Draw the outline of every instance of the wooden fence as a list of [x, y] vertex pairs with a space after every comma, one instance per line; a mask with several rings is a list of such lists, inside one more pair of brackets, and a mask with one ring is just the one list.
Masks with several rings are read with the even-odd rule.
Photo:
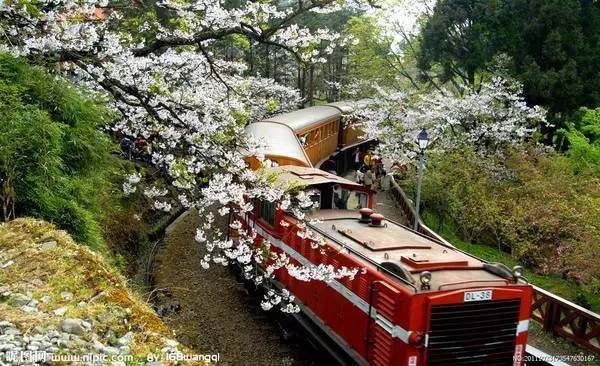
[[[595, 313], [534, 285], [534, 292], [531, 318], [542, 325], [543, 329], [573, 342], [581, 347], [600, 355], [600, 315]], [[392, 179], [392, 194], [407, 218], [409, 225], [413, 227], [416, 217], [416, 213], [412, 203], [398, 184]], [[425, 235], [449, 245], [453, 246], [419, 220], [418, 231]]]

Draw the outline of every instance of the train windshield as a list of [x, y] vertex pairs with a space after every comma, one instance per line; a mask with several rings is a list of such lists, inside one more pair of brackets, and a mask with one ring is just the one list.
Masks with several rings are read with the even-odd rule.
[[358, 192], [343, 188], [339, 185], [335, 185], [333, 191], [332, 204], [332, 208], [336, 209], [347, 210], [357, 210], [368, 206], [368, 195], [364, 192]]

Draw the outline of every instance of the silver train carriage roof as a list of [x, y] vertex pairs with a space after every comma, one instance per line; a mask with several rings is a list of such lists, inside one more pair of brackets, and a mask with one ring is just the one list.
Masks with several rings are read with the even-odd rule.
[[286, 156], [302, 162], [311, 167], [313, 167], [301, 144], [296, 137], [296, 133], [329, 120], [339, 118], [343, 115], [350, 114], [356, 109], [365, 108], [370, 102], [369, 98], [356, 101], [346, 101], [331, 103], [327, 105], [315, 106], [286, 113], [271, 117], [263, 121], [257, 122], [250, 124], [246, 127], [246, 132], [255, 136], [264, 138], [269, 145], [264, 155], [281, 156]]
[[329, 120], [338, 118], [344, 115], [349, 114], [358, 109], [367, 107], [371, 101], [370, 99], [362, 99], [357, 101], [344, 101], [332, 103], [325, 105], [315, 106], [286, 113], [271, 117], [265, 120], [266, 121], [279, 123], [287, 125], [296, 132], [301, 131]]
[[267, 119], [265, 121], [283, 124], [290, 127], [295, 132], [296, 132], [318, 125], [323, 122], [334, 119], [338, 119], [341, 117], [341, 113], [339, 109], [327, 106], [315, 106], [303, 109], [300, 109], [295, 111], [274, 116]]
[[327, 104], [327, 105], [338, 109], [344, 115], [350, 114], [359, 109], [365, 108], [369, 106], [373, 100], [365, 98], [360, 100], [354, 101], [341, 101]]
[[294, 131], [288, 126], [280, 123], [268, 121], [263, 121], [250, 124], [245, 128], [246, 133], [257, 138], [261, 138], [268, 145], [264, 151], [265, 155], [289, 157], [304, 163], [307, 167], [312, 167], [311, 163], [299, 141]]

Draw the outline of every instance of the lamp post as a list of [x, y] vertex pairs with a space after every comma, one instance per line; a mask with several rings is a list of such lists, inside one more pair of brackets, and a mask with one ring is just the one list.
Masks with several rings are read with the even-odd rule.
[[420, 199], [423, 175], [425, 155], [425, 149], [427, 148], [429, 141], [429, 137], [425, 128], [423, 128], [418, 135], [418, 143], [420, 151], [419, 154], [419, 159], [418, 176], [417, 185], [416, 200], [415, 204], [416, 214], [414, 224], [414, 230], [417, 231], [420, 219]]

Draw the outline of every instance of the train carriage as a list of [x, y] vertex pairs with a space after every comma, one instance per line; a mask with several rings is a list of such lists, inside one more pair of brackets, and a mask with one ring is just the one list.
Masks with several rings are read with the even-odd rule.
[[[511, 270], [500, 264], [487, 263], [458, 250], [449, 244], [422, 234], [373, 212], [373, 192], [355, 183], [303, 163], [272, 168], [272, 173], [277, 173], [280, 184], [292, 183], [303, 187], [319, 207], [307, 214], [320, 219], [320, 223], [308, 226], [325, 240], [325, 247], [315, 248], [308, 238], [298, 235], [299, 225], [293, 214], [280, 209], [273, 202], [256, 202], [254, 211], [241, 218], [246, 230], [257, 233], [257, 245], [267, 239], [276, 251], [285, 252], [297, 265], [320, 264], [361, 269], [354, 279], [342, 278], [329, 281], [301, 281], [291, 276], [284, 270], [277, 271], [273, 284], [289, 289], [303, 311], [295, 316], [314, 336], [320, 338], [340, 364], [432, 366], [445, 365], [523, 365], [531, 305], [532, 288], [521, 280], [518, 269]], [[289, 126], [294, 133], [310, 131], [334, 120], [325, 117], [319, 122]], [[290, 118], [276, 118], [276, 123], [290, 123]]]
[[344, 101], [326, 104], [329, 106], [338, 109], [344, 117], [342, 120], [338, 143], [342, 149], [344, 149], [365, 142], [364, 131], [357, 124], [358, 121], [352, 115], [355, 111], [368, 106], [371, 101], [367, 99], [356, 101]]
[[294, 131], [308, 157], [313, 165], [317, 165], [323, 160], [329, 157], [336, 149], [338, 145], [338, 138], [341, 116], [341, 112], [336, 108], [324, 106], [316, 106], [280, 115], [267, 119], [266, 122], [278, 123], [287, 126]]
[[[262, 121], [248, 125], [245, 132], [256, 138], [260, 139], [267, 144], [266, 148], [264, 152], [266, 158], [280, 165], [294, 165], [308, 167], [312, 167], [311, 161], [299, 141], [293, 129], [284, 124], [270, 121]], [[254, 157], [247, 157], [246, 160], [250, 164], [251, 168], [256, 169], [260, 166], [260, 162]]]

